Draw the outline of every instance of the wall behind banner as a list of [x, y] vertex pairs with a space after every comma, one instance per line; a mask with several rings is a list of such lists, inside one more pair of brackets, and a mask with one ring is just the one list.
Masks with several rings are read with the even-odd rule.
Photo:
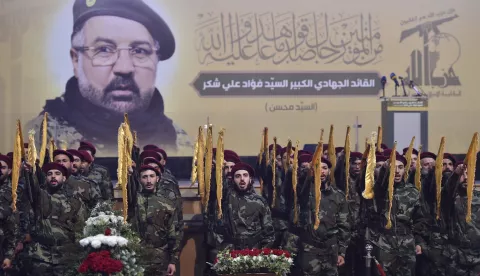
[[[336, 144], [342, 145], [346, 126], [355, 124], [356, 115], [363, 127], [359, 131], [361, 150], [365, 139], [380, 123], [380, 76], [393, 72], [415, 82], [429, 97], [429, 143], [431, 151], [436, 151], [441, 136], [446, 136], [447, 152], [458, 153], [466, 152], [473, 133], [479, 130], [478, 116], [480, 95], [477, 91], [478, 78], [476, 66], [480, 60], [478, 49], [480, 38], [476, 33], [480, 22], [478, 1], [424, 1], [406, 0], [397, 5], [381, 0], [349, 1], [303, 0], [298, 1], [272, 0], [256, 1], [252, 0], [234, 1], [144, 0], [161, 15], [173, 31], [177, 47], [173, 57], [158, 64], [156, 86], [163, 95], [166, 114], [194, 140], [199, 126], [207, 123], [207, 117], [215, 128], [215, 133], [222, 127], [226, 128], [225, 147], [236, 150], [241, 156], [258, 154], [263, 126], [269, 126], [271, 137], [277, 136], [282, 145], [288, 139], [299, 140], [301, 144], [318, 142], [320, 128], [328, 129], [334, 123]], [[16, 118], [24, 124], [41, 113], [46, 100], [61, 96], [67, 80], [74, 75], [69, 54], [73, 1], [55, 0], [0, 0], [0, 128], [3, 132], [0, 147], [2, 154], [12, 149]], [[187, 148], [169, 155], [189, 156], [194, 150]], [[388, 78], [387, 95], [393, 95], [394, 86]], [[117, 152], [113, 151], [104, 155], [115, 156]]]

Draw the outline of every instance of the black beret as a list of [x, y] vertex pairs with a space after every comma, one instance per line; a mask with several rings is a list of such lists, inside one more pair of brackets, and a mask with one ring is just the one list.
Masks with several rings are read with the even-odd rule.
[[363, 156], [363, 154], [359, 152], [351, 152], [350, 155], [350, 162], [353, 162], [357, 160], [358, 159], [360, 159], [361, 160]]
[[422, 152], [420, 156], [420, 159], [429, 158], [436, 159], [437, 156], [433, 153], [429, 152]]
[[12, 167], [13, 159], [6, 155], [0, 155], [0, 161], [4, 161], [7, 165], [10, 170]]
[[314, 157], [310, 154], [302, 154], [302, 155], [298, 157], [298, 164], [301, 165], [303, 163], [308, 163], [312, 162], [312, 158]]
[[327, 159], [323, 157], [321, 159], [321, 163], [323, 163], [327, 165], [329, 169], [330, 168], [332, 167], [332, 163]]
[[377, 154], [376, 156], [376, 160], [377, 164], [379, 162], [386, 162], [388, 160], [388, 156], [387, 158], [386, 156]]
[[115, 16], [135, 21], [143, 25], [150, 33], [153, 38], [159, 42], [160, 49], [158, 50], [159, 56], [159, 60], [166, 60], [170, 58], [175, 51], [175, 39], [169, 27], [163, 19], [145, 3], [141, 0], [76, 0], [73, 6], [73, 18], [74, 24], [72, 37], [83, 25], [88, 19], [97, 16]]
[[407, 164], [407, 160], [402, 155], [398, 154], [396, 154], [396, 160], [402, 162], [405, 167]]

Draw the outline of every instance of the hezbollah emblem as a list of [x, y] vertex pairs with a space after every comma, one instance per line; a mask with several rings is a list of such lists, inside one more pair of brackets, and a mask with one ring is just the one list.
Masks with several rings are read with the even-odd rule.
[[92, 7], [96, 2], [96, 0], [86, 0], [86, 6], [88, 7]]

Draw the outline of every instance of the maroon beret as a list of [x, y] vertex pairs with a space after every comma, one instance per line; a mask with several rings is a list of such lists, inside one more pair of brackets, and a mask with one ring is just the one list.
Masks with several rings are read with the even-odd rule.
[[[382, 143], [380, 146], [380, 148], [386, 150], [384, 149], [389, 149], [388, 146]], [[377, 143], [375, 145], [377, 148]]]
[[149, 157], [152, 158], [156, 159], [157, 161], [161, 161], [162, 159], [162, 157], [160, 153], [156, 151], [152, 150], [144, 150], [140, 155], [140, 160], [142, 160]]
[[164, 172], [164, 168], [162, 164], [157, 160], [156, 159], [151, 157], [148, 157], [143, 160], [143, 165], [147, 165], [153, 163], [159, 166], [160, 169], [162, 173]]
[[[392, 153], [392, 149], [384, 149], [383, 154], [385, 156], [390, 157], [391, 153]], [[396, 151], [395, 154], [397, 155], [401, 155]]]
[[13, 159], [13, 152], [8, 152], [6, 156], [7, 156]]
[[[285, 148], [282, 148], [281, 152], [281, 156], [283, 156], [287, 151], [287, 147], [283, 147]], [[292, 149], [292, 152], [296, 150], [295, 147], [290, 148]]]
[[143, 147], [144, 152], [146, 150], [151, 150], [158, 149], [159, 147], [155, 145], [151, 144], [149, 144]]
[[376, 155], [376, 162], [384, 162], [388, 160], [388, 157], [387, 157], [383, 155]]
[[255, 172], [253, 168], [249, 165], [245, 163], [240, 162], [240, 163], [235, 164], [232, 169], [232, 175], [235, 175], [236, 171], [242, 170], [246, 170], [249, 174], [250, 177], [253, 178], [255, 174]]
[[78, 152], [83, 156], [82, 160], [86, 162], [91, 163], [93, 162], [93, 158], [92, 157], [87, 151], [83, 150], [79, 150]]
[[[414, 147], [412, 150], [412, 154], [414, 154], [418, 156], [418, 152]], [[407, 147], [403, 149], [403, 155], [407, 155], [406, 154], [408, 150], [408, 147]]]
[[328, 168], [331, 168], [332, 166], [331, 162], [327, 159], [323, 157], [321, 159], [321, 163], [323, 163], [327, 164]]
[[69, 173], [67, 168], [62, 165], [58, 163], [51, 162], [44, 165], [43, 164], [42, 171], [47, 175], [50, 170], [57, 170], [61, 172], [63, 176], [64, 176], [67, 178], [69, 177]]
[[303, 163], [310, 163], [312, 160], [313, 156], [310, 154], [303, 154], [298, 157], [298, 162], [300, 166]]
[[312, 153], [308, 151], [304, 150], [298, 150], [298, 156], [305, 154], [310, 154], [311, 156]]
[[230, 153], [225, 153], [224, 156], [224, 161], [228, 162], [239, 163], [241, 162], [239, 158], [235, 155]]
[[239, 159], [240, 159], [238, 154], [232, 150], [230, 150], [226, 149], [225, 151], [224, 149], [224, 155], [233, 155], [237, 157]]
[[95, 156], [96, 152], [96, 148], [95, 147], [92, 143], [85, 141], [81, 141], [78, 150], [87, 150], [91, 152], [92, 156]]
[[444, 153], [443, 158], [444, 159], [448, 159], [452, 161], [453, 165], [455, 165], [457, 161], [456, 160], [454, 156], [452, 154], [448, 153]]
[[433, 153], [429, 152], [422, 152], [420, 158], [420, 159], [429, 158], [436, 159], [437, 156]]
[[[278, 144], [276, 144], [276, 151], [277, 155], [280, 155], [281, 149], [282, 151], [282, 146]], [[274, 144], [270, 144], [269, 147], [269, 151], [272, 151], [273, 149]]]
[[64, 150], [58, 150], [58, 149], [53, 152], [53, 157], [54, 157], [61, 154], [66, 155], [68, 158], [69, 156], [70, 161], [73, 162], [73, 158], [74, 159], [72, 154]]
[[166, 151], [160, 148], [156, 148], [158, 149], [153, 149], [153, 151], [155, 151], [161, 154], [162, 158], [162, 159], [166, 161], [168, 156], [167, 155]]
[[83, 154], [82, 154], [77, 150], [72, 149], [68, 149], [67, 152], [71, 154], [72, 156], [76, 156], [82, 160], [83, 162], [84, 160]]
[[344, 150], [344, 147], [335, 147], [335, 153], [338, 154]]
[[358, 159], [360, 159], [361, 160], [363, 156], [363, 154], [359, 152], [351, 152], [350, 155], [350, 162], [353, 162], [357, 160]]
[[4, 155], [0, 155], [0, 161], [4, 161], [7, 165], [10, 170], [12, 167], [13, 159], [8, 156]]
[[401, 154], [396, 154], [396, 160], [402, 162], [405, 167], [407, 163], [407, 161], [404, 156], [400, 155]]
[[139, 170], [139, 173], [144, 172], [142, 171], [150, 170], [154, 171], [157, 176], [161, 175], [160, 174], [160, 172], [153, 167], [148, 165], [142, 165]]
[[328, 150], [328, 146], [330, 145], [327, 144], [323, 144], [322, 150], [324, 151]]
[[24, 144], [24, 148], [28, 148], [29, 147], [29, 143], [24, 143], [23, 146]]

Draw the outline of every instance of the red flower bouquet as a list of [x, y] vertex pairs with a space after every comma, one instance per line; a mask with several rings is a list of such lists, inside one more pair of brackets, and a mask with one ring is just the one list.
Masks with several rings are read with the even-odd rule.
[[90, 253], [86, 259], [83, 262], [78, 269], [78, 272], [83, 273], [87, 273], [91, 272], [111, 274], [121, 272], [123, 268], [122, 262], [118, 260], [112, 259], [109, 251], [103, 250], [104, 251], [94, 252]]

